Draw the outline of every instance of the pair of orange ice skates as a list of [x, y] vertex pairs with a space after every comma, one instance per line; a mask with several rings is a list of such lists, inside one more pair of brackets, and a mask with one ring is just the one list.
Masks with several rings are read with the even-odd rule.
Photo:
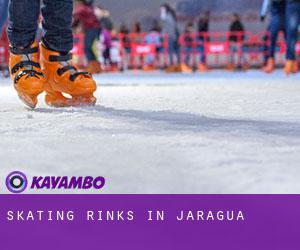
[[72, 57], [71, 54], [64, 54], [48, 49], [41, 43], [38, 48], [37, 44], [35, 43], [28, 48], [22, 49], [10, 47], [10, 62], [9, 64], [11, 76], [14, 82], [14, 86], [21, 100], [30, 108], [35, 108], [37, 104], [39, 95], [45, 91], [45, 101], [47, 105], [55, 107], [87, 106], [91, 106], [95, 105], [96, 101], [94, 94], [96, 90], [96, 84], [91, 75], [87, 72], [78, 72], [71, 62]]

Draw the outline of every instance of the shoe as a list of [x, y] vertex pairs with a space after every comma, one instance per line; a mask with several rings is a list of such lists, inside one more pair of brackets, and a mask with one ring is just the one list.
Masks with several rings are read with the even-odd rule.
[[291, 60], [287, 60], [286, 63], [284, 70], [284, 72], [288, 75], [292, 73], [293, 74], [299, 73], [298, 72], [299, 70], [299, 66], [297, 61]]
[[264, 66], [262, 70], [266, 73], [272, 73], [274, 71], [275, 67], [275, 62], [274, 58], [269, 58], [267, 61], [267, 63], [265, 67]]
[[113, 63], [110, 68], [110, 72], [117, 72], [121, 71], [116, 63]]
[[171, 73], [176, 72], [176, 68], [178, 68], [174, 65], [171, 65], [167, 67], [165, 71], [168, 73]]
[[201, 72], [207, 72], [208, 70], [207, 66], [203, 63], [200, 63], [198, 66], [198, 71]]
[[[47, 105], [57, 107], [82, 106], [86, 106], [95, 105], [96, 99], [93, 94], [96, 90], [96, 84], [92, 77], [90, 73], [86, 72], [78, 72], [76, 68], [71, 64], [72, 54], [62, 54], [58, 52], [51, 50], [47, 48], [41, 42], [40, 47], [41, 58], [40, 60], [42, 69], [45, 75], [46, 81], [45, 87], [46, 95], [45, 100]], [[71, 96], [71, 98], [68, 98], [63, 95], [63, 93]]]
[[38, 47], [34, 42], [30, 47], [26, 48], [18, 48], [10, 47], [10, 54], [9, 67], [10, 75], [14, 82], [14, 87], [16, 90], [20, 99], [30, 108], [35, 108], [38, 102], [37, 98], [44, 90], [45, 78], [43, 74], [39, 63], [38, 62]]
[[247, 63], [243, 63], [245, 64], [242, 64], [242, 71], [248, 71], [249, 69], [249, 65]]
[[151, 65], [144, 65], [143, 67], [143, 71], [148, 72], [154, 71], [155, 69], [155, 67]]
[[284, 70], [285, 74], [288, 75], [294, 73], [294, 71], [293, 73], [295, 61], [293, 60], [287, 60], [285, 65]]
[[230, 71], [234, 71], [235, 70], [235, 66], [232, 64], [228, 64], [225, 68], [225, 70]]
[[88, 64], [87, 69], [88, 72], [92, 74], [98, 74], [102, 72], [102, 68], [100, 63], [96, 60], [92, 61], [91, 60]]
[[191, 67], [186, 64], [181, 64], [181, 71], [185, 73], [192, 73], [193, 71]]
[[179, 73], [184, 71], [182, 71], [182, 66], [181, 65], [177, 65], [176, 67], [175, 65], [175, 72]]

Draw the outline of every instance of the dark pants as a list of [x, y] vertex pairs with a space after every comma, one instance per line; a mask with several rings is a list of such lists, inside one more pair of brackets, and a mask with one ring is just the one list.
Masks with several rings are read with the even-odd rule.
[[184, 59], [184, 63], [187, 65], [189, 65], [193, 54], [193, 48], [189, 46], [188, 46], [184, 48], [184, 54], [185, 52]]
[[272, 16], [271, 21], [269, 28], [270, 36], [270, 44], [269, 48], [268, 57], [274, 58], [276, 50], [276, 47], [278, 35], [280, 31], [285, 31], [285, 5], [284, 1], [279, 3], [274, 2], [272, 3], [271, 12]]
[[296, 55], [295, 50], [297, 40], [298, 32], [298, 27], [300, 23], [300, 1], [291, 1], [291, 0], [287, 2], [286, 11], [286, 35], [287, 51], [286, 58], [289, 60], [294, 60], [296, 59]]
[[198, 50], [198, 51], [200, 55], [200, 63], [205, 64], [206, 64], [206, 59], [205, 46], [205, 42], [209, 39], [206, 39], [202, 36], [201, 35], [198, 39], [198, 45], [199, 43]]
[[15, 47], [28, 47], [35, 39], [36, 33], [38, 26], [38, 20], [40, 13], [40, 7], [43, 18], [42, 27], [43, 25], [43, 39], [46, 45], [51, 49], [59, 52], [66, 53], [72, 49], [73, 45], [73, 37], [71, 27], [73, 7], [73, 0], [43, 0], [41, 5], [39, 0], [9, 0], [9, 18], [8, 35], [11, 45]]
[[88, 28], [90, 29], [86, 29], [85, 32], [84, 48], [86, 57], [89, 62], [92, 61], [97, 60], [96, 56], [93, 51], [92, 47], [95, 40], [98, 39], [99, 39], [100, 31], [99, 29], [95, 28]]
[[3, 27], [7, 20], [8, 4], [8, 0], [0, 0], [0, 38], [1, 36], [1, 35]]
[[168, 47], [169, 61], [170, 65], [173, 65], [174, 63], [174, 58], [173, 60], [174, 52], [177, 58], [177, 63], [181, 64], [180, 47], [176, 38], [169, 37], [168, 42]]

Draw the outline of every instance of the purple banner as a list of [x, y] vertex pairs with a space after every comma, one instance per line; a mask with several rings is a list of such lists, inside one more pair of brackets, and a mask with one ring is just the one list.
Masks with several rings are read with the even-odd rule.
[[300, 195], [295, 195], [0, 195], [0, 249], [29, 249], [57, 250], [82, 249], [141, 249], [145, 250], [162, 249], [194, 249], [267, 250], [293, 250], [299, 249], [300, 243], [299, 233], [300, 217]]

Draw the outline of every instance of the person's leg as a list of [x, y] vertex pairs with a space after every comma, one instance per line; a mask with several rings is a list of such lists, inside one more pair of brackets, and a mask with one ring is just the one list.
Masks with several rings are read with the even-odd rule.
[[175, 50], [177, 59], [177, 64], [180, 65], [181, 63], [181, 50], [179, 42], [176, 40], [175, 39], [174, 46]]
[[13, 79], [14, 85], [19, 97], [25, 104], [31, 108], [34, 108], [37, 104], [37, 96], [44, 91], [44, 76], [41, 71], [38, 58], [38, 48], [34, 42], [37, 29], [40, 4], [40, 0], [10, 0], [9, 5], [9, 15], [8, 34], [10, 45], [10, 55], [9, 66], [11, 78]]
[[234, 42], [232, 42], [230, 48], [230, 64], [233, 66], [235, 66], [235, 61], [236, 47], [236, 43]]
[[206, 60], [205, 49], [203, 45], [201, 48], [201, 59], [200, 60], [203, 65], [206, 65]]
[[0, 38], [1, 36], [3, 27], [7, 20], [8, 12], [8, 0], [0, 0]]
[[[89, 29], [88, 28], [85, 32], [84, 49], [85, 53], [88, 63], [87, 69], [89, 73], [96, 74], [101, 72], [101, 66], [93, 49], [93, 45], [95, 41], [95, 40], [99, 39], [99, 34], [100, 36], [99, 29], [93, 28]], [[108, 58], [104, 58], [106, 62], [107, 59]]]
[[[73, 46], [73, 36], [71, 27], [73, 7], [73, 0], [43, 0], [43, 5], [42, 10], [44, 34], [40, 45], [41, 65], [46, 77], [46, 83], [45, 87], [46, 95], [45, 99], [47, 104], [51, 106], [58, 107], [72, 106], [93, 105], [96, 103], [96, 98], [92, 95], [96, 90], [96, 84], [91, 75], [86, 72], [78, 72], [71, 62], [72, 56], [69, 52], [70, 52]], [[72, 98], [65, 98], [62, 93], [69, 94]]]
[[169, 37], [168, 42], [168, 47], [169, 61], [169, 65], [173, 65], [174, 63], [174, 58], [173, 60], [174, 52], [174, 39], [173, 39]]
[[296, 41], [297, 43], [298, 28], [300, 21], [300, 2], [296, 1], [290, 1], [287, 3], [286, 12], [286, 36], [287, 42], [286, 40], [287, 46], [287, 52], [286, 56], [287, 60], [295, 60], [296, 58], [295, 51]]
[[43, 23], [42, 23], [44, 31], [43, 41], [46, 46], [51, 49], [58, 52], [64, 53], [68, 53], [72, 49], [73, 45], [73, 36], [71, 26], [72, 21], [73, 5], [73, 0], [43, 0], [42, 12], [43, 18]]
[[205, 40], [207, 40], [206, 38], [202, 37], [200, 37], [198, 43], [199, 41], [199, 45], [198, 49], [200, 50], [198, 50], [200, 55], [198, 69], [201, 72], [206, 72], [208, 70], [206, 65], [206, 61], [205, 44]]
[[[278, 36], [279, 32], [283, 29], [284, 20], [284, 16], [280, 13], [277, 11], [273, 11], [272, 13], [272, 17], [270, 27], [270, 40], [269, 55], [268, 53], [269, 58], [274, 58], [275, 56], [277, 41]], [[277, 7], [272, 7], [275, 8]]]
[[200, 63], [205, 64], [205, 57], [204, 48], [205, 50], [204, 41], [204, 37], [200, 37], [198, 40], [198, 50], [200, 58]]
[[184, 48], [185, 52], [184, 59], [184, 63], [187, 65], [189, 65], [190, 61], [190, 49], [191, 48], [188, 47]]
[[9, 0], [9, 16], [8, 31], [8, 35], [9, 41], [12, 47], [16, 47], [17, 48], [21, 47], [25, 48], [29, 46], [34, 42], [37, 29], [38, 25], [38, 19], [40, 11], [40, 0]]
[[85, 54], [88, 61], [89, 62], [97, 60], [92, 48], [93, 44], [97, 37], [97, 30], [90, 28], [92, 29], [86, 29], [85, 31], [84, 48]]
[[272, 16], [270, 25], [269, 29], [270, 37], [270, 43], [267, 56], [268, 58], [266, 66], [262, 69], [267, 73], [270, 73], [274, 71], [275, 65], [275, 57], [277, 42], [278, 35], [280, 31], [284, 31], [285, 14], [284, 9], [285, 11], [285, 7], [283, 4], [273, 3], [272, 6], [271, 12]]
[[242, 70], [246, 71], [247, 70], [248, 70], [249, 67], [247, 58], [244, 44], [242, 43], [240, 43], [239, 46], [240, 56], [241, 62], [242, 66], [241, 64]]
[[184, 51], [183, 60], [184, 61], [181, 65], [181, 68], [182, 72], [188, 73], [192, 73], [193, 72], [191, 66], [190, 68], [190, 63], [192, 51], [192, 48], [188, 46], [181, 49]]

